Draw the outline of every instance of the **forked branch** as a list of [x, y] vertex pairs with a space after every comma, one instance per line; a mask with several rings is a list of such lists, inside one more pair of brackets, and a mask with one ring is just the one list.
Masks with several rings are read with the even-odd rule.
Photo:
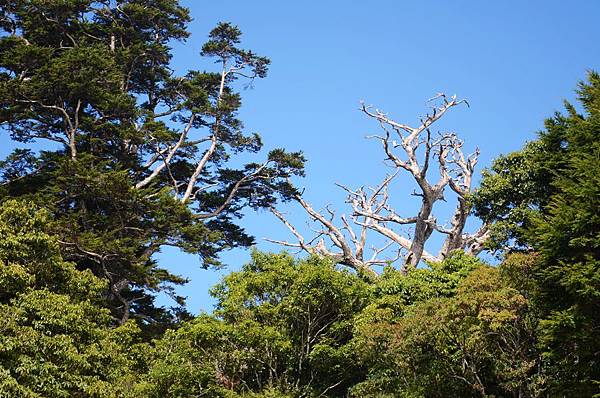
[[[380, 141], [387, 161], [396, 169], [377, 186], [354, 189], [338, 184], [347, 193], [347, 201], [352, 210], [351, 217], [340, 216], [341, 227], [336, 226], [333, 219], [316, 210], [299, 195], [294, 198], [314, 222], [322, 227], [316, 239], [307, 241], [298, 230], [280, 213], [273, 209], [274, 214], [289, 228], [298, 243], [273, 241], [289, 247], [296, 247], [304, 251], [333, 257], [340, 263], [358, 270], [371, 269], [373, 265], [388, 263], [402, 259], [401, 269], [405, 272], [415, 267], [423, 260], [430, 263], [442, 261], [453, 250], [462, 249], [472, 254], [477, 254], [482, 251], [490, 233], [485, 225], [475, 234], [465, 234], [464, 230], [470, 211], [469, 199], [474, 171], [479, 154], [479, 149], [469, 155], [464, 154], [462, 141], [452, 132], [432, 134], [432, 128], [450, 109], [467, 102], [456, 97], [438, 94], [427, 102], [434, 104], [429, 113], [420, 119], [420, 124], [415, 127], [394, 120], [380, 110], [361, 104], [361, 111], [378, 123], [383, 133], [366, 137]], [[391, 203], [392, 183], [401, 171], [408, 172], [418, 187], [411, 195], [419, 198], [420, 204], [417, 214], [407, 216], [396, 210]], [[457, 203], [448, 225], [439, 225], [434, 214], [434, 205], [439, 201], [445, 201], [446, 188], [452, 191]], [[373, 257], [365, 261], [364, 254], [368, 232], [385, 237], [388, 241], [381, 249], [373, 249]], [[424, 248], [434, 232], [445, 235], [444, 244], [435, 256]], [[381, 255], [395, 250], [395, 257], [386, 260], [378, 259]], [[410, 227], [410, 234], [406, 233], [406, 227]], [[433, 163], [437, 165], [436, 170], [432, 170]], [[327, 214], [335, 215], [329, 208]]]

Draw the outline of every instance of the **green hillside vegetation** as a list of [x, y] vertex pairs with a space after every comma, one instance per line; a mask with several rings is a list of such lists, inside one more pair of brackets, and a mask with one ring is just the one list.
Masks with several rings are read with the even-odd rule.
[[[492, 265], [458, 248], [438, 263], [423, 259], [417, 267], [384, 266], [377, 276], [346, 267], [335, 257], [252, 251], [252, 261], [227, 275], [210, 291], [217, 303], [213, 314], [190, 315], [174, 286], [187, 282], [154, 259], [160, 247], [169, 246], [200, 256], [202, 268], [224, 267], [218, 255], [226, 250], [255, 244], [239, 223], [243, 209], [267, 209], [300, 195], [289, 178], [303, 175], [304, 155], [275, 148], [263, 154], [260, 136], [242, 133], [240, 86], [266, 77], [270, 60], [241, 47], [241, 30], [228, 23], [217, 24], [200, 54], [215, 64], [215, 71], [190, 71], [181, 77], [171, 73], [171, 42], [188, 36], [189, 11], [174, 0], [105, 2], [84, 0], [36, 0], [0, 2], [0, 122], [3, 132], [22, 145], [0, 163], [0, 398], [43, 398], [334, 397], [599, 397], [600, 389], [600, 75], [592, 71], [577, 88], [578, 102], [547, 119], [536, 139], [515, 152], [500, 156], [484, 173], [480, 183], [460, 205], [490, 228], [485, 247], [500, 258]], [[157, 292], [170, 294], [178, 305], [165, 309], [153, 301]], [[259, 160], [234, 167], [233, 156], [243, 151]], [[34, 142], [50, 144], [39, 151], [28, 145]]]

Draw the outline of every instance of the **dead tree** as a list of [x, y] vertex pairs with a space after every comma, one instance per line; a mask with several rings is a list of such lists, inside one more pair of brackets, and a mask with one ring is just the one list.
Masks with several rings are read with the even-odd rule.
[[[312, 231], [317, 235], [308, 240], [277, 209], [271, 208], [272, 213], [285, 224], [297, 241], [267, 240], [288, 247], [294, 247], [309, 253], [331, 257], [339, 263], [375, 276], [374, 266], [402, 261], [401, 270], [405, 272], [415, 267], [423, 260], [428, 263], [440, 262], [454, 250], [461, 249], [475, 256], [482, 251], [489, 234], [488, 226], [484, 225], [476, 232], [471, 234], [464, 231], [470, 211], [468, 199], [471, 189], [474, 168], [477, 162], [479, 150], [467, 156], [463, 152], [463, 142], [453, 133], [432, 133], [432, 126], [452, 108], [461, 104], [469, 104], [464, 100], [457, 100], [456, 96], [448, 97], [442, 93], [428, 101], [433, 104], [430, 112], [422, 118], [418, 127], [414, 127], [394, 121], [381, 111], [361, 104], [361, 112], [378, 122], [382, 130], [381, 134], [366, 137], [380, 141], [387, 161], [395, 169], [378, 186], [354, 189], [338, 184], [347, 194], [347, 202], [351, 208], [350, 216], [343, 215], [339, 217], [340, 226], [336, 225], [336, 213], [328, 207], [323, 212], [318, 211], [298, 194], [294, 198], [319, 228]], [[404, 217], [390, 205], [390, 185], [400, 172], [408, 172], [418, 187], [412, 194], [420, 199], [420, 209], [415, 216]], [[456, 195], [457, 205], [447, 225], [440, 225], [434, 215], [434, 205], [439, 201], [446, 201], [444, 194], [449, 189]], [[367, 259], [365, 252], [369, 233], [375, 233], [386, 238], [388, 243], [379, 248], [371, 247], [372, 256]], [[435, 232], [445, 235], [445, 241], [436, 256], [426, 250], [426, 243]], [[398, 230], [403, 226], [410, 226], [413, 232], [410, 236]], [[391, 249], [394, 253], [393, 257], [381, 258], [382, 253], [389, 254]]]

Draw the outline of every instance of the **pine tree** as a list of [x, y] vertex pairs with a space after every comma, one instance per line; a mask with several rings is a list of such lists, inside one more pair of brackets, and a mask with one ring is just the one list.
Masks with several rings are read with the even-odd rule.
[[[25, 197], [49, 209], [64, 258], [108, 281], [107, 302], [117, 323], [124, 323], [133, 315], [145, 325], [160, 328], [182, 309], [169, 313], [153, 304], [152, 292], [165, 291], [183, 305], [183, 298], [174, 296], [173, 285], [186, 282], [157, 264], [153, 255], [167, 244], [200, 256], [203, 266], [219, 266], [218, 254], [224, 250], [253, 244], [253, 240], [236, 222], [245, 207], [259, 208], [272, 205], [280, 195], [284, 200], [294, 193], [286, 178], [303, 172], [303, 155], [278, 149], [271, 151], [262, 163], [249, 163], [238, 169], [227, 166], [232, 154], [258, 152], [263, 145], [258, 134], [246, 134], [237, 115], [242, 99], [235, 87], [265, 77], [270, 60], [238, 47], [241, 31], [227, 22], [216, 25], [200, 55], [220, 67], [216, 72], [192, 70], [180, 77], [171, 69], [171, 42], [188, 37], [189, 12], [174, 0], [126, 1], [57, 0], [47, 1], [4, 1], [0, 6], [2, 36], [0, 40], [0, 125], [21, 147], [2, 162], [2, 198]], [[28, 145], [33, 142], [47, 143], [38, 154]]]

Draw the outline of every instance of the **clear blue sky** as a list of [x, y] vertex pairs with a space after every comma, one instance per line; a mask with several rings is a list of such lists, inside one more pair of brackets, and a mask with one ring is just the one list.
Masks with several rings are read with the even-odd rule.
[[[182, 1], [189, 8], [194, 19], [190, 26], [192, 35], [187, 42], [174, 45], [174, 64], [177, 71], [212, 68], [197, 55], [208, 31], [219, 21], [229, 21], [239, 26], [244, 33], [242, 45], [272, 59], [269, 77], [256, 82], [254, 89], [244, 91], [244, 105], [241, 116], [248, 130], [261, 133], [267, 149], [277, 147], [304, 151], [308, 159], [307, 176], [300, 184], [306, 186], [306, 197], [318, 207], [331, 202], [334, 207], [343, 208], [343, 195], [333, 183], [343, 182], [356, 187], [385, 175], [381, 153], [376, 143], [365, 140], [364, 136], [377, 131], [377, 127], [357, 110], [360, 99], [385, 110], [398, 120], [413, 124], [425, 111], [425, 100], [440, 91], [468, 99], [472, 106], [453, 110], [440, 127], [455, 131], [465, 140], [467, 149], [481, 148], [479, 171], [500, 154], [518, 149], [541, 129], [544, 118], [561, 109], [563, 99], [573, 100], [577, 81], [584, 78], [587, 69], [600, 70], [600, 2], [596, 1], [379, 1], [375, 2], [329, 1], [249, 1], [245, 0], [202, 2]], [[236, 250], [223, 256], [230, 268], [219, 272], [201, 270], [195, 257], [164, 249], [158, 260], [168, 268], [189, 277], [192, 282], [178, 290], [188, 297], [189, 309], [194, 312], [213, 309], [207, 291], [223, 274], [236, 269], [249, 259], [249, 250]], [[269, 212], [248, 213], [241, 223], [257, 240], [259, 250], [279, 250], [261, 239], [266, 236], [283, 239], [290, 235]], [[399, 187], [397, 206], [411, 208], [406, 192]], [[285, 206], [300, 225], [306, 219], [296, 206]], [[0, 155], [4, 156], [12, 145], [5, 134], [0, 139]]]

